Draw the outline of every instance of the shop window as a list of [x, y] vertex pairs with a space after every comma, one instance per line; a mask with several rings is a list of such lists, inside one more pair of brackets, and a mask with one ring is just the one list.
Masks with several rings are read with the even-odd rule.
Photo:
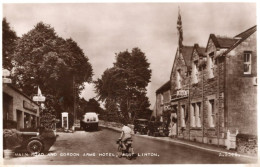
[[182, 105], [181, 108], [181, 127], [186, 127], [185, 118], [185, 111], [186, 113], [185, 109], [185, 105]]
[[209, 123], [209, 127], [215, 127], [215, 103], [214, 99], [210, 100], [208, 102], [208, 117], [209, 119], [208, 118]]
[[181, 69], [177, 70], [176, 77], [176, 89], [181, 89], [181, 70], [179, 70]]
[[251, 74], [251, 52], [244, 52], [244, 74]]
[[193, 103], [191, 104], [190, 117], [191, 115], [190, 121], [191, 127], [195, 127], [195, 103]]
[[208, 61], [208, 78], [214, 78], [214, 52], [212, 52], [209, 54]]
[[192, 83], [194, 84], [198, 83], [198, 60], [197, 60], [193, 62], [192, 67]]

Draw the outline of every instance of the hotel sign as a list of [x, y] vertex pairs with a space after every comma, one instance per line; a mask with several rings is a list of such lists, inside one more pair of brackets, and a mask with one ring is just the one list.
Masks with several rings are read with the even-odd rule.
[[183, 96], [181, 97], [185, 96], [188, 96], [189, 92], [188, 90], [178, 90], [177, 92], [177, 96]]
[[24, 108], [32, 112], [37, 113], [37, 109], [33, 107], [35, 106], [34, 105], [26, 101], [23, 101], [23, 108]]
[[175, 101], [179, 99], [186, 98], [187, 98], [189, 94], [189, 90], [178, 90], [175, 95], [174, 93], [171, 97], [171, 101]]

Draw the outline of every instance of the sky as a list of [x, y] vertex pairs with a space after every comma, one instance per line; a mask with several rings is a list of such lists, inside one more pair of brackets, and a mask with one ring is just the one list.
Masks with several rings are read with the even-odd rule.
[[[139, 47], [145, 54], [152, 70], [152, 74], [151, 81], [147, 88], [147, 95], [150, 101], [152, 110], [155, 103], [155, 91], [170, 79], [170, 74], [173, 63], [178, 41], [177, 28], [178, 6], [180, 7], [182, 20], [184, 41], [183, 44], [193, 46], [196, 42], [201, 46], [205, 47], [208, 40], [209, 34], [213, 33], [217, 35], [232, 37], [249, 28], [256, 25], [256, 3], [74, 3], [59, 3], [57, 4], [51, 3], [25, 4], [21, 3], [19, 4], [3, 4], [3, 17], [5, 17], [19, 37], [31, 30], [40, 21], [51, 25], [55, 30], [58, 36], [75, 40], [82, 49], [92, 65], [94, 73], [93, 80], [100, 78], [104, 70], [113, 66], [113, 62], [115, 62], [115, 54], [121, 51], [130, 50], [135, 47]], [[93, 84], [86, 84], [81, 96], [87, 100], [96, 96]]]

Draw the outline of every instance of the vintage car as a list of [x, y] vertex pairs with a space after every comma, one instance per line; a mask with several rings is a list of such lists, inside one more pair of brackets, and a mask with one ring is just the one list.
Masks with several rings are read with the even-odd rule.
[[169, 132], [169, 131], [165, 123], [156, 121], [150, 121], [148, 125], [148, 133], [147, 131], [148, 136], [155, 136], [153, 137], [162, 136], [168, 136]]
[[159, 136], [168, 136], [169, 134], [169, 130], [167, 124], [164, 122], [162, 123], [161, 124], [158, 128], [159, 132]]
[[28, 153], [33, 154], [45, 153], [49, 151], [50, 147], [55, 143], [57, 137], [53, 130], [39, 130], [38, 132], [36, 131], [30, 131], [32, 132], [25, 131], [21, 131], [20, 133], [22, 138], [22, 142], [21, 147], [17, 148], [17, 150], [18, 152], [24, 150], [26, 150]]
[[98, 114], [97, 114], [94, 112], [88, 112], [87, 114], [86, 112], [83, 118], [80, 122], [80, 127], [81, 129], [85, 129], [86, 131], [89, 130], [98, 130], [98, 122], [99, 124]]
[[143, 135], [146, 134], [147, 134], [148, 128], [148, 120], [146, 119], [136, 119], [134, 122], [134, 133], [137, 133], [138, 132]]

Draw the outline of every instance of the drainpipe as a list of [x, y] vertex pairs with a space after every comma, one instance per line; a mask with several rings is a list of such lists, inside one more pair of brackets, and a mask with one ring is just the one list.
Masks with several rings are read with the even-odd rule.
[[202, 143], [204, 143], [204, 67], [202, 67], [202, 96], [201, 109], [202, 111], [201, 110], [202, 116]]
[[218, 67], [217, 65], [218, 69], [218, 92], [217, 90], [218, 94], [217, 92], [218, 98], [218, 135], [217, 133], [218, 141], [218, 148], [219, 146], [219, 142], [220, 128], [220, 113], [219, 109], [220, 103], [220, 97], [219, 99], [220, 95], [220, 89], [219, 91], [220, 87], [220, 71], [219, 62], [219, 58], [217, 58], [217, 63]]
[[155, 115], [155, 119], [156, 121], [157, 113], [157, 93], [156, 96], [156, 104]]
[[191, 76], [189, 76], [188, 80], [189, 78], [188, 87], [188, 92], [189, 90], [188, 97], [188, 107], [187, 105], [188, 116], [189, 130], [189, 141], [190, 139], [190, 133], [191, 129], [190, 122], [190, 115], [191, 117], [190, 112], [190, 88]]

